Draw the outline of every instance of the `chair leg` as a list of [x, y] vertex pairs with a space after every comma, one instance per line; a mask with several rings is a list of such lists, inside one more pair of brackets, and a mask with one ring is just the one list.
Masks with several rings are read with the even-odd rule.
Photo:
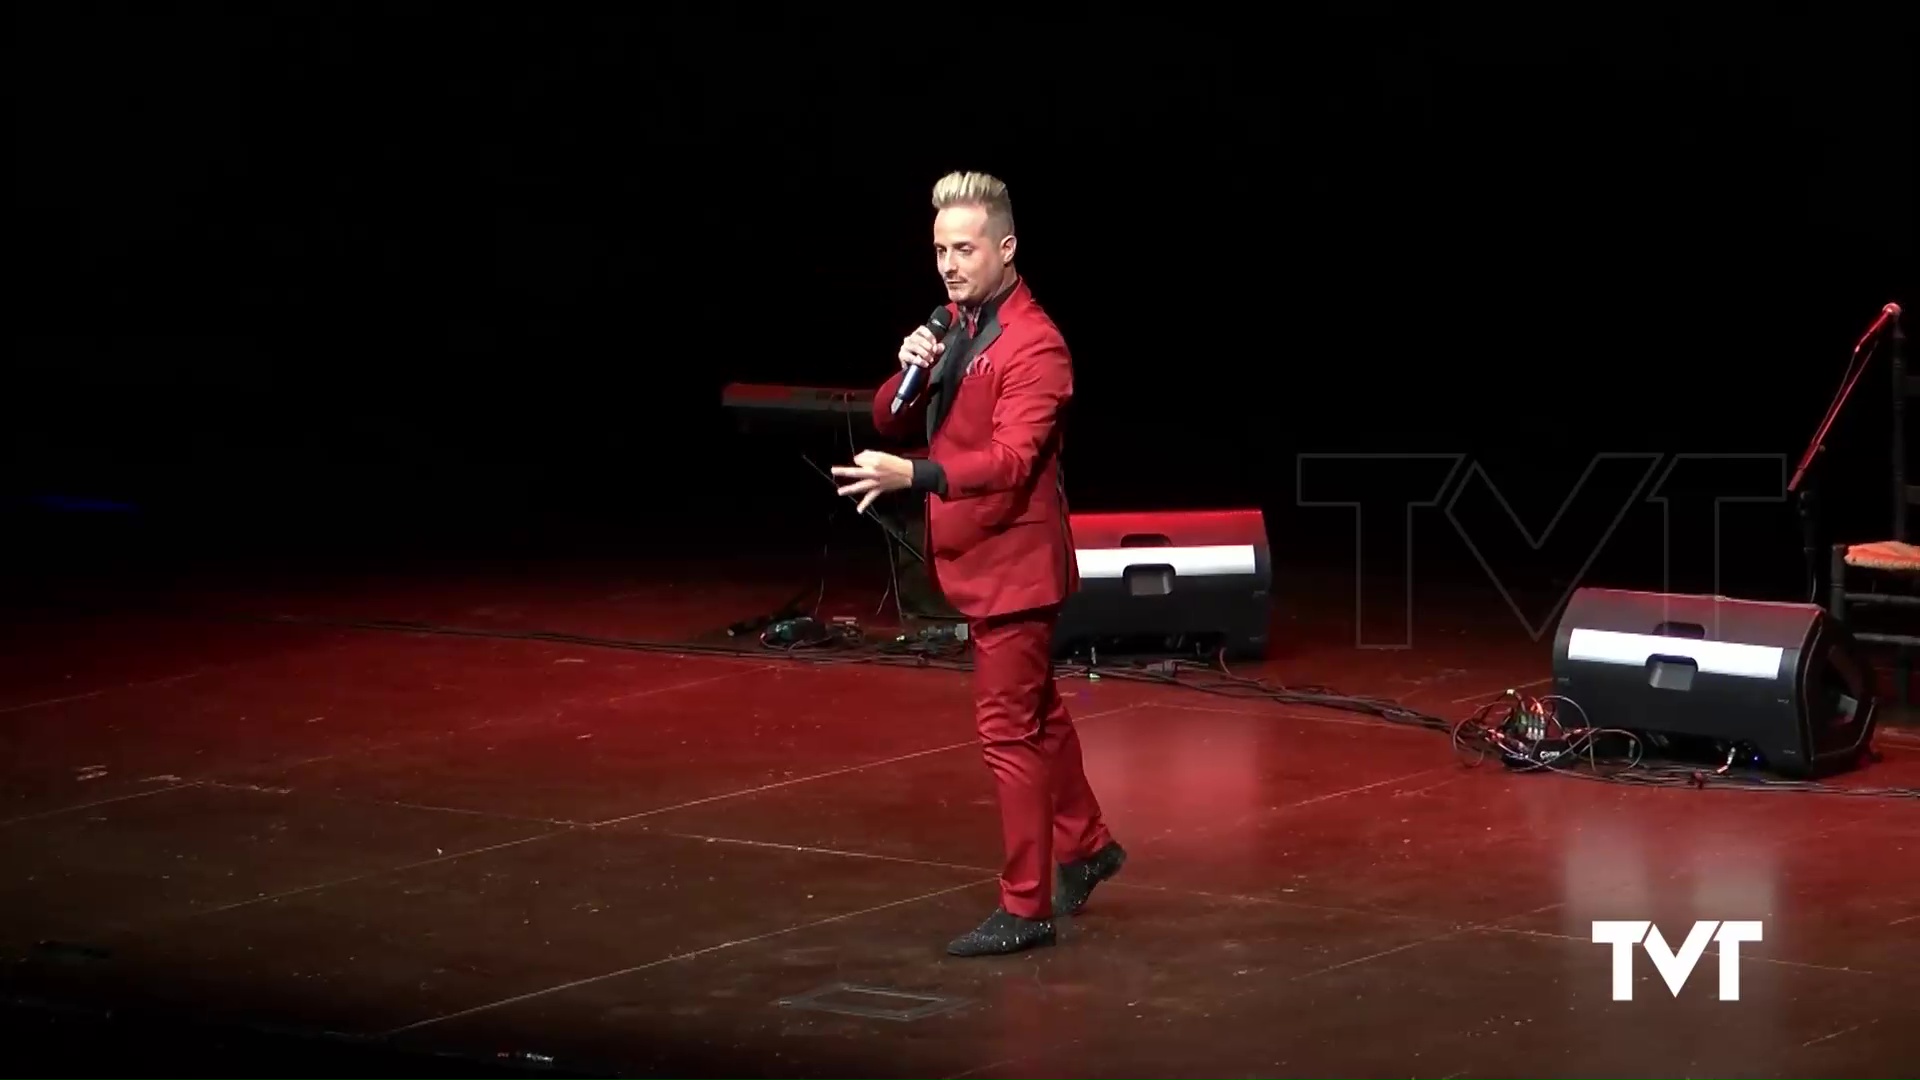
[[1847, 567], [1845, 562], [1846, 544], [1834, 544], [1830, 552], [1828, 601], [1827, 606], [1832, 619], [1845, 625], [1847, 615], [1845, 580]]
[[[1830, 550], [1829, 581], [1825, 605], [1831, 617], [1837, 622], [1845, 626], [1849, 611], [1846, 582], [1848, 567], [1845, 558], [1848, 546], [1844, 544], [1833, 544]], [[1902, 708], [1910, 704], [1913, 661], [1913, 650], [1910, 646], [1896, 645], [1894, 649], [1894, 676], [1897, 682], [1897, 695], [1895, 699]]]

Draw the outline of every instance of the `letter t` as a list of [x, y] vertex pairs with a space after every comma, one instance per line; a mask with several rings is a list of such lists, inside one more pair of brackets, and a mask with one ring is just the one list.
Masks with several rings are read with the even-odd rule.
[[1592, 940], [1596, 943], [1606, 943], [1612, 945], [1612, 1000], [1617, 1001], [1631, 1001], [1633, 996], [1633, 950], [1645, 937], [1651, 925], [1649, 921], [1594, 921], [1592, 925]]
[[1721, 946], [1720, 956], [1719, 999], [1723, 1001], [1738, 1001], [1740, 997], [1740, 967], [1739, 944], [1743, 942], [1759, 942], [1763, 940], [1762, 922], [1756, 921], [1727, 921], [1722, 923], [1714, 938]]

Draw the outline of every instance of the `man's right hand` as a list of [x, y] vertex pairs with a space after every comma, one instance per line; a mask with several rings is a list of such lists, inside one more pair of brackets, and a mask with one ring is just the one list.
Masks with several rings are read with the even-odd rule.
[[928, 368], [944, 352], [944, 344], [936, 339], [928, 327], [922, 325], [904, 339], [898, 357], [903, 371], [910, 366]]

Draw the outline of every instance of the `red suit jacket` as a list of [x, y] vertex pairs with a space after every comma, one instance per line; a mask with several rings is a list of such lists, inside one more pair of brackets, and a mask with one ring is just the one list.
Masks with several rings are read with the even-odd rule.
[[[945, 489], [927, 496], [928, 546], [936, 583], [956, 610], [975, 620], [1058, 604], [1078, 587], [1078, 575], [1059, 466], [1063, 415], [1073, 390], [1071, 359], [1064, 338], [1021, 280], [996, 304], [989, 304], [961, 355], [955, 355], [956, 333], [949, 333], [947, 348], [918, 399], [895, 415], [889, 410], [903, 373], [897, 372], [878, 390], [873, 403], [874, 422], [884, 436], [902, 440], [927, 433], [927, 458], [944, 472]], [[963, 317], [949, 304], [956, 332]]]

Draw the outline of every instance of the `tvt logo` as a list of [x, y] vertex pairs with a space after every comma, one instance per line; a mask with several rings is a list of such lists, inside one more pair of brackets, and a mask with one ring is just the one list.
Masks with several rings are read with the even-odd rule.
[[1698, 453], [1668, 455], [1636, 452], [1596, 454], [1572, 481], [1550, 518], [1536, 527], [1527, 523], [1487, 468], [1463, 454], [1302, 454], [1296, 461], [1298, 505], [1310, 508], [1340, 508], [1352, 514], [1355, 551], [1355, 626], [1356, 648], [1411, 649], [1415, 563], [1416, 511], [1438, 509], [1534, 640], [1544, 635], [1636, 505], [1657, 506], [1664, 582], [1670, 592], [1677, 572], [1686, 580], [1710, 581], [1719, 594], [1722, 512], [1729, 503], [1784, 503], [1788, 470], [1785, 455]]
[[1696, 921], [1677, 954], [1668, 945], [1658, 927], [1645, 920], [1626, 920], [1592, 922], [1592, 941], [1612, 946], [1612, 1001], [1621, 1002], [1633, 1000], [1633, 955], [1635, 946], [1643, 946], [1673, 996], [1677, 998], [1711, 940], [1720, 944], [1718, 997], [1722, 1001], [1740, 1001], [1740, 943], [1762, 941], [1763, 935], [1761, 921]]

